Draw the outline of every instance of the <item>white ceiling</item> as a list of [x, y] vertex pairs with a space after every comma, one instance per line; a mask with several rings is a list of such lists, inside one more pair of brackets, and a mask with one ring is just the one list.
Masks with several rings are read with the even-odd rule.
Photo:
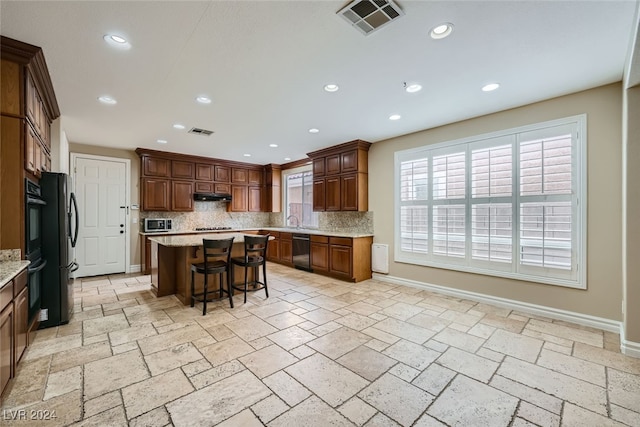
[[[377, 141], [606, 84], [621, 80], [637, 24], [637, 1], [397, 1], [406, 15], [365, 37], [335, 13], [350, 2], [346, 1], [1, 1], [1, 34], [43, 48], [62, 115], [62, 125], [70, 142], [122, 148], [141, 147], [263, 164], [303, 158], [307, 152], [355, 139]], [[133, 47], [129, 50], [113, 49], [102, 39], [107, 32], [126, 36]], [[429, 30], [444, 21], [456, 25], [452, 35], [440, 41], [429, 38]], [[211, 137], [192, 135], [171, 128], [174, 122], [215, 131]], [[403, 90], [403, 82], [419, 82], [424, 90], [410, 95]], [[117, 106], [99, 104], [96, 97], [107, 94], [117, 99]], [[499, 90], [487, 94], [479, 89], [488, 82], [500, 82]], [[208, 94], [214, 101], [205, 107], [194, 101], [199, 94]], [[329, 94], [322, 89], [326, 83], [339, 83], [340, 91]], [[402, 114], [401, 121], [387, 120], [391, 113]], [[307, 133], [312, 126], [321, 130], [318, 134]], [[167, 139], [169, 144], [157, 144], [156, 139]]]

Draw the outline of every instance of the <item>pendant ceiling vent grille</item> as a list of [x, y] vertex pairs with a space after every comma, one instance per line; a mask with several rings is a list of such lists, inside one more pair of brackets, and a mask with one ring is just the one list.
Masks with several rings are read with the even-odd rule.
[[397, 4], [390, 0], [356, 0], [338, 12], [341, 16], [355, 28], [364, 35], [368, 35], [404, 15], [404, 13]]

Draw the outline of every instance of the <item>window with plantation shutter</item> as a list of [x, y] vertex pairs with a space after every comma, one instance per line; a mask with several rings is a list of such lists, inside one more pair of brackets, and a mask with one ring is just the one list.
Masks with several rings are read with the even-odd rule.
[[585, 115], [485, 135], [396, 152], [396, 228], [395, 261], [581, 288], [585, 288], [586, 230], [586, 158]]

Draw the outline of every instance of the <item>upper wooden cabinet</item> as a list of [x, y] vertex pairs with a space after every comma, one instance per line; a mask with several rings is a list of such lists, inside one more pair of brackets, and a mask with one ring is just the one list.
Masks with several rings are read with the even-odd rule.
[[194, 205], [194, 199], [193, 195], [194, 186], [193, 182], [187, 181], [182, 181], [172, 180], [171, 199], [171, 211], [193, 211]]
[[198, 181], [214, 181], [214, 165], [197, 163], [195, 165], [195, 179]]
[[171, 165], [171, 177], [173, 178], [189, 180], [190, 179], [194, 179], [195, 175], [195, 166], [193, 162], [181, 161], [176, 160], [172, 160]]
[[263, 183], [263, 170], [251, 170], [251, 168], [248, 172], [248, 184], [251, 185], [262, 185]]
[[146, 156], [142, 158], [143, 172], [143, 176], [162, 177], [170, 177], [169, 173], [171, 165], [171, 161], [167, 159]]
[[248, 182], [248, 173], [247, 169], [234, 167], [233, 169], [232, 167], [232, 183], [237, 184], [247, 184]]
[[230, 210], [234, 212], [246, 212], [248, 207], [248, 196], [247, 187], [245, 186], [234, 185], [231, 192], [232, 198]]
[[155, 211], [167, 211], [171, 210], [170, 197], [170, 180], [159, 178], [141, 178], [141, 190], [142, 210]]
[[367, 211], [368, 207], [368, 150], [371, 144], [360, 139], [307, 154], [313, 160], [314, 182], [313, 211]]
[[229, 183], [230, 181], [230, 168], [226, 166], [216, 165], [215, 166], [215, 176], [214, 181], [222, 183]]
[[248, 212], [258, 212], [263, 211], [263, 192], [262, 187], [252, 186], [248, 186]]
[[21, 249], [23, 254], [25, 250], [25, 223], [24, 188], [25, 177], [37, 181], [42, 170], [49, 170], [51, 163], [51, 135], [50, 124], [60, 116], [60, 112], [42, 48], [5, 37], [0, 35], [0, 111], [1, 115], [0, 136], [1, 141], [0, 148], [2, 191], [0, 195], [0, 249]]

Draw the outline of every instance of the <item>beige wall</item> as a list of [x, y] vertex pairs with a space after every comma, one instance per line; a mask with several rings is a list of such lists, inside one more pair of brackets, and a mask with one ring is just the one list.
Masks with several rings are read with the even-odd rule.
[[[130, 197], [131, 205], [139, 205], [139, 172], [140, 160], [136, 153], [132, 150], [116, 149], [105, 147], [80, 144], [74, 143], [69, 143], [69, 149], [70, 153], [77, 153], [95, 155], [125, 159], [129, 159], [131, 164], [130, 179]], [[140, 264], [140, 246], [139, 225], [139, 210], [130, 210], [129, 224], [130, 244], [130, 263], [132, 267]], [[132, 223], [135, 219], [136, 223]], [[70, 165], [71, 169], [74, 166]]]
[[[621, 306], [622, 296], [622, 195], [621, 187], [622, 145], [622, 84], [612, 84], [606, 86], [489, 115], [376, 143], [371, 146], [369, 154], [369, 209], [374, 212], [374, 242], [390, 244], [390, 275], [402, 278], [577, 312], [614, 320], [622, 320]], [[588, 163], [588, 182], [587, 291], [494, 277], [393, 262], [394, 230], [394, 153], [397, 151], [575, 115], [587, 113]]]
[[624, 104], [625, 109], [624, 118], [624, 149], [625, 167], [623, 176], [625, 180], [625, 199], [624, 258], [625, 262], [624, 269], [624, 302], [625, 312], [624, 319], [625, 339], [640, 344], [640, 311], [637, 306], [640, 299], [640, 185], [640, 167], [640, 120], [640, 86], [636, 86], [625, 91]]

